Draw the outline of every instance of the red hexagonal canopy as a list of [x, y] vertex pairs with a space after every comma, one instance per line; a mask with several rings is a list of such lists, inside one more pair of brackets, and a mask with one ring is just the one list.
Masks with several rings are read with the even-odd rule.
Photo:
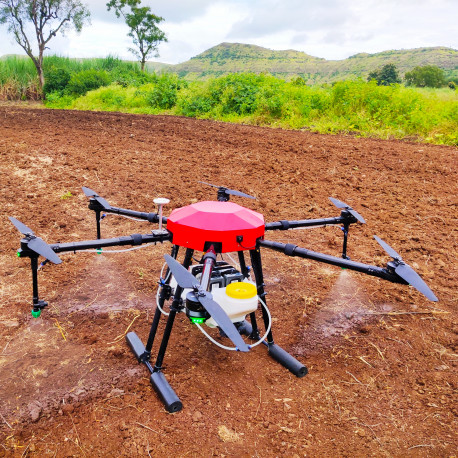
[[[263, 215], [232, 202], [208, 201], [203, 201], [184, 207], [175, 209], [167, 219], [167, 228], [173, 235], [172, 242], [177, 245], [201, 251], [208, 249], [210, 243], [214, 243], [216, 252], [228, 252], [239, 251], [255, 248], [257, 238], [264, 236], [265, 226]], [[239, 242], [240, 235], [244, 238]]]

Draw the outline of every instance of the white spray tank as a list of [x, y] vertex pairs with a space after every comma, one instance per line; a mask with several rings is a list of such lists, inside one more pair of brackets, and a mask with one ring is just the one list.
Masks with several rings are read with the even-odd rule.
[[[257, 310], [258, 302], [257, 290], [256, 286], [252, 281], [235, 281], [224, 287], [220, 287], [215, 283], [212, 288], [211, 293], [214, 299], [226, 313], [233, 323], [242, 322], [247, 315]], [[217, 327], [216, 323], [211, 317], [205, 321], [206, 325], [212, 328]], [[176, 288], [177, 284], [173, 276], [170, 283], [173, 292]], [[181, 297], [185, 299], [187, 294], [192, 289], [184, 289]]]
[[[244, 321], [246, 315], [256, 311], [258, 302], [257, 290], [256, 285], [251, 282], [245, 281], [240, 282], [235, 282], [231, 283], [225, 287], [219, 288], [213, 288], [211, 292], [215, 301], [219, 304], [229, 317], [233, 323]], [[217, 323], [211, 318], [205, 321], [206, 325], [212, 328], [217, 327]]]

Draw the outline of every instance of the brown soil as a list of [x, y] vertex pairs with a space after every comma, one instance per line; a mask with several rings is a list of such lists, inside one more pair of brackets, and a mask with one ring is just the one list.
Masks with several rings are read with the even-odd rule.
[[[1, 236], [0, 255], [1, 302], [0, 317], [0, 456], [26, 456], [451, 456], [457, 452], [457, 401], [456, 240], [457, 152], [456, 148], [288, 131], [174, 117], [57, 111], [2, 105], [0, 109]], [[327, 199], [331, 195], [356, 207], [368, 224], [351, 228], [348, 253], [354, 260], [384, 266], [389, 259], [372, 238], [375, 233], [401, 253], [431, 287], [441, 302], [432, 304], [416, 290], [352, 272], [263, 250], [268, 304], [274, 317], [273, 330], [275, 341], [309, 367], [309, 374], [299, 380], [269, 357], [263, 345], [246, 354], [227, 352], [211, 344], [179, 314], [166, 356], [164, 373], [185, 406], [181, 412], [168, 415], [151, 386], [147, 369], [137, 363], [124, 342], [126, 330], [134, 330], [145, 342], [153, 313], [158, 276], [170, 244], [122, 254], [61, 254], [65, 262], [58, 266], [48, 264], [39, 272], [40, 294], [50, 304], [39, 320], [30, 317], [31, 279], [28, 261], [14, 257], [21, 237], [6, 217], [17, 217], [48, 242], [95, 239], [95, 220], [80, 186], [92, 187], [116, 206], [154, 212], [153, 198], [160, 196], [171, 198], [166, 214], [174, 208], [217, 197], [213, 188], [198, 184], [198, 180], [231, 187], [256, 196], [257, 200], [232, 199], [265, 215], [266, 221], [336, 216], [340, 213]], [[339, 256], [343, 233], [333, 227], [310, 230], [268, 233], [266, 237]], [[102, 222], [102, 236], [109, 237], [149, 231], [151, 226], [111, 215]]]

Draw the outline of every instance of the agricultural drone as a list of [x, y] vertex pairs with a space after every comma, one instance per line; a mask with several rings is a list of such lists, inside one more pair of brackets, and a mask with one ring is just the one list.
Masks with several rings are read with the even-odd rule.
[[[49, 244], [34, 234], [32, 230], [12, 216], [10, 221], [24, 235], [17, 256], [30, 258], [33, 288], [33, 316], [37, 317], [48, 304], [39, 298], [38, 283], [39, 255], [54, 264], [62, 263], [57, 253], [87, 250], [100, 250], [115, 246], [132, 246], [134, 250], [142, 245], [172, 242], [171, 254], [164, 256], [166, 262], [160, 276], [156, 299], [157, 304], [146, 345], [140, 339], [133, 331], [126, 334], [128, 345], [138, 361], [146, 366], [151, 374], [150, 381], [168, 412], [176, 412], [182, 409], [182, 403], [162, 372], [164, 357], [177, 313], [183, 312], [212, 342], [224, 349], [246, 352], [261, 343], [267, 347], [268, 354], [297, 377], [304, 377], [308, 371], [303, 364], [274, 342], [272, 330], [272, 319], [267, 305], [261, 258], [261, 248], [275, 250], [288, 256], [305, 258], [356, 271], [395, 283], [411, 285], [433, 302], [438, 300], [423, 280], [401, 257], [397, 252], [375, 235], [376, 240], [392, 259], [384, 268], [353, 261], [346, 255], [349, 229], [352, 224], [365, 223], [363, 217], [350, 206], [334, 198], [329, 199], [340, 211], [340, 216], [307, 220], [266, 222], [261, 214], [230, 201], [231, 196], [255, 199], [250, 195], [221, 186], [209, 185], [217, 188], [217, 201], [203, 201], [173, 210], [168, 217], [163, 216], [163, 206], [170, 201], [163, 198], [155, 199], [158, 209], [157, 213], [149, 213], [114, 207], [94, 191], [86, 187], [81, 188], [89, 199], [89, 209], [95, 212], [97, 235], [96, 240]], [[295, 245], [269, 241], [264, 238], [267, 231], [328, 226], [341, 226], [343, 233], [343, 245], [341, 257], [318, 253]], [[155, 224], [160, 226], [146, 234], [137, 234], [106, 239], [101, 239], [101, 220], [109, 213]], [[151, 364], [152, 350], [162, 315], [167, 317], [154, 365]], [[203, 327], [204, 322], [210, 328], [218, 328], [222, 339], [215, 340]], [[180, 248], [186, 249], [182, 263], [177, 260]], [[263, 330], [258, 326], [256, 311], [262, 316]], [[228, 338], [234, 346], [222, 345], [223, 338]], [[237, 253], [238, 263], [230, 257], [230, 253]], [[201, 259], [196, 261], [195, 252], [202, 252]], [[245, 252], [248, 252], [251, 266], [247, 264]], [[232, 264], [223, 259], [223, 254], [232, 260]]]

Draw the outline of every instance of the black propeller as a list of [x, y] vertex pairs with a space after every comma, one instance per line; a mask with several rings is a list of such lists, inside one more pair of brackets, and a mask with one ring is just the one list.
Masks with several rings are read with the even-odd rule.
[[48, 244], [38, 237], [36, 237], [32, 230], [20, 221], [13, 217], [8, 217], [12, 223], [16, 228], [20, 232], [27, 238], [28, 238], [27, 245], [30, 250], [44, 257], [55, 264], [59, 264], [62, 262], [61, 260]]
[[363, 224], [367, 223], [366, 222], [362, 216], [355, 210], [351, 207], [345, 203], [335, 198], [329, 196], [329, 200], [338, 208], [346, 210], [360, 222]]
[[234, 325], [226, 313], [217, 302], [214, 301], [210, 292], [204, 291], [199, 282], [193, 275], [171, 256], [166, 254], [164, 257], [170, 270], [175, 278], [179, 286], [185, 289], [193, 289], [197, 299], [212, 317], [228, 338], [232, 341], [239, 351], [248, 352], [249, 348], [242, 338]]
[[426, 284], [423, 280], [412, 268], [402, 260], [401, 256], [391, 247], [385, 242], [377, 236], [373, 235], [375, 239], [386, 252], [390, 256], [392, 257], [395, 263], [395, 273], [400, 277], [407, 282], [430, 300], [433, 301], [438, 301], [438, 299], [431, 290]]
[[239, 191], [230, 189], [223, 186], [219, 186], [204, 182], [200, 181], [198, 182], [200, 183], [211, 186], [216, 188], [220, 191], [228, 195], [232, 195], [236, 196], [249, 198], [252, 199], [256, 199], [255, 197], [241, 192]]
[[89, 188], [83, 186], [82, 189], [86, 196], [89, 197], [94, 198], [95, 201], [99, 203], [104, 210], [108, 210], [112, 208], [111, 207], [109, 203], [103, 198], [99, 196], [96, 192]]

